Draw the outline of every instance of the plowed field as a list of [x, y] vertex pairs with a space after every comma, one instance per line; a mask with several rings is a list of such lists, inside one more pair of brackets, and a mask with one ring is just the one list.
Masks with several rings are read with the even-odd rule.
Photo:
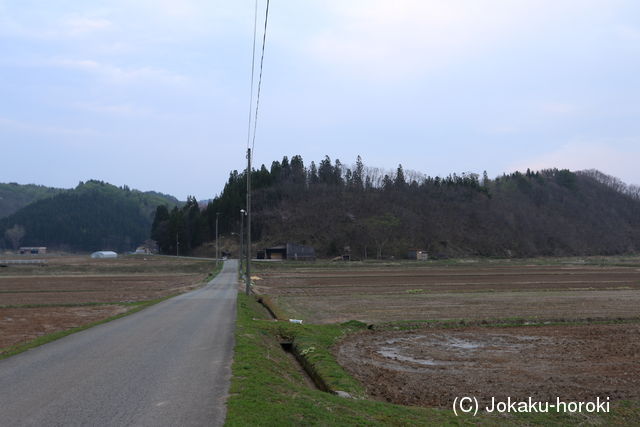
[[115, 259], [92, 259], [87, 256], [46, 256], [47, 266], [25, 265], [11, 265], [0, 269], [0, 356], [7, 347], [29, 341], [43, 335], [76, 327], [108, 318], [128, 311], [134, 307], [133, 303], [152, 300], [194, 289], [202, 284], [207, 273], [213, 270], [214, 262], [206, 260], [152, 256], [127, 256]]
[[316, 323], [330, 323], [354, 319], [369, 322], [409, 320], [460, 319], [495, 319], [515, 317], [546, 319], [571, 319], [633, 317], [640, 315], [640, 269], [629, 267], [557, 266], [526, 266], [470, 267], [465, 266], [422, 268], [399, 268], [360, 270], [310, 270], [286, 272], [267, 272], [260, 274], [256, 289], [259, 293], [272, 296], [278, 305], [292, 316]]
[[[258, 274], [257, 292], [268, 296], [288, 316], [312, 323], [329, 323], [356, 320], [377, 325], [370, 330], [348, 337], [334, 349], [337, 359], [352, 375], [360, 380], [373, 398], [403, 404], [451, 408], [455, 397], [476, 397], [482, 406], [491, 404], [491, 398], [540, 401], [592, 401], [598, 398], [640, 400], [640, 270], [636, 261], [628, 266], [564, 265], [493, 265], [489, 264], [416, 267], [410, 264], [379, 268], [272, 268]], [[491, 324], [534, 324], [539, 326], [480, 326]], [[463, 324], [476, 326], [450, 327]]]

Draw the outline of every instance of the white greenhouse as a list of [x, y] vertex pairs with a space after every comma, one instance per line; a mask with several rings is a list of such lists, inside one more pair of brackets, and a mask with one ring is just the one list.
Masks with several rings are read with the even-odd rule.
[[115, 252], [111, 251], [98, 251], [91, 254], [91, 258], [117, 258], [118, 256], [119, 255]]

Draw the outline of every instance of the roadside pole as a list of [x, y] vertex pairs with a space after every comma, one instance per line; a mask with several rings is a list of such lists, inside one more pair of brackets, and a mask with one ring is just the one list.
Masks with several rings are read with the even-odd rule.
[[244, 229], [243, 231], [244, 216], [246, 215], [246, 211], [243, 209], [240, 210], [241, 221], [240, 228], [240, 252], [239, 256], [240, 264], [240, 271], [242, 275], [242, 266], [244, 254], [244, 247], [243, 249], [244, 241]]
[[246, 177], [247, 175], [247, 201], [246, 205], [247, 211], [247, 238], [246, 261], [245, 291], [246, 295], [250, 295], [251, 277], [251, 269], [250, 265], [251, 257], [251, 150], [250, 147], [247, 151], [247, 161], [248, 159]]
[[216, 215], [216, 266], [220, 265], [219, 264], [219, 249], [218, 236], [219, 238], [218, 231], [218, 220], [220, 213], [221, 212], [217, 212]]

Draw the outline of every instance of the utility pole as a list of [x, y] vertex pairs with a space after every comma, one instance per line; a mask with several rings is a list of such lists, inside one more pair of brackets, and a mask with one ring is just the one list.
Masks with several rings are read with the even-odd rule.
[[245, 289], [246, 295], [250, 295], [251, 277], [251, 270], [250, 266], [251, 256], [251, 150], [252, 149], [248, 148], [247, 153], [247, 161], [248, 159], [246, 177], [247, 175], [247, 201], [246, 205], [247, 209], [247, 232], [246, 269], [245, 285]]
[[244, 237], [243, 233], [244, 233], [243, 229], [244, 217], [246, 215], [246, 211], [242, 208], [240, 211], [241, 220], [240, 229], [240, 254], [239, 258], [240, 262], [240, 269], [242, 273], [242, 265], [244, 253], [243, 244], [244, 246]]
[[220, 213], [221, 212], [217, 212], [216, 215], [216, 266], [220, 265], [219, 264], [219, 256], [218, 229], [218, 220]]
[[178, 238], [179, 234], [180, 233], [176, 232], [176, 256], [179, 256], [179, 240]]

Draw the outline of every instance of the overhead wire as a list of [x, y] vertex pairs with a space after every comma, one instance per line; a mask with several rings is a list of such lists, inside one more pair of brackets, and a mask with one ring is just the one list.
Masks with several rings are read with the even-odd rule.
[[[264, 28], [261, 53], [260, 68], [257, 91], [255, 113], [253, 116], [253, 137], [251, 138], [251, 125], [252, 113], [255, 66], [255, 50], [257, 31], [257, 12], [258, 8], [257, 4], [258, 0], [255, 1], [254, 30], [252, 60], [250, 105], [248, 130], [247, 155], [246, 184], [247, 182], [246, 203], [247, 229], [247, 251], [246, 258], [245, 291], [248, 296], [251, 290], [251, 198], [251, 181], [252, 169], [251, 165], [255, 143], [258, 117], [260, 96], [264, 59], [269, 9], [269, 0], [266, 1], [266, 6]], [[249, 138], [251, 141], [251, 148], [249, 148]]]
[[255, 51], [257, 32], [258, 0], [255, 0], [254, 22], [253, 37], [252, 57], [251, 68], [250, 100], [249, 105], [249, 112], [247, 134], [247, 149], [249, 148], [251, 141], [251, 127], [252, 123], [253, 101], [254, 80], [255, 68]]
[[[269, 8], [270, 1], [266, 0], [266, 5], [263, 36], [261, 53], [260, 68], [257, 91], [256, 100], [256, 105], [254, 117], [254, 122], [253, 137], [251, 147], [251, 154], [254, 151], [259, 109], [261, 87], [263, 71], [264, 57], [266, 41], [267, 29], [268, 24]], [[254, 37], [254, 43], [255, 41], [255, 35]], [[254, 51], [255, 53], [255, 46]]]

